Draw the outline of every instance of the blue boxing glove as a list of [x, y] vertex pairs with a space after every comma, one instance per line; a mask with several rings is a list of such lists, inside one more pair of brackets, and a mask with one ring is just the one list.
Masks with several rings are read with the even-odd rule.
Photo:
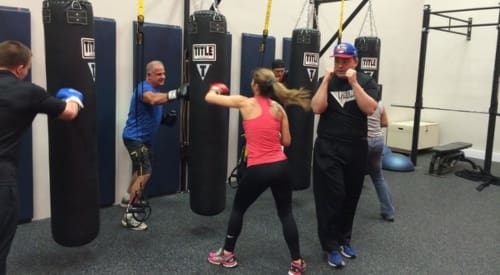
[[77, 90], [72, 88], [60, 88], [56, 95], [56, 98], [63, 100], [67, 102], [72, 101], [76, 103], [82, 108], [84, 107], [82, 101], [83, 103], [83, 94]]

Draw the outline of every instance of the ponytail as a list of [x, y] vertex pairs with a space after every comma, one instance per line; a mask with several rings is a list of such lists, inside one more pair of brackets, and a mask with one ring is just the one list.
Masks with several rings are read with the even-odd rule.
[[297, 105], [306, 111], [309, 111], [311, 108], [311, 96], [310, 92], [302, 88], [297, 90], [298, 89], [288, 89], [282, 82], [274, 81], [273, 87], [274, 93], [279, 100], [284, 106], [293, 105]]
[[297, 105], [304, 109], [305, 111], [309, 111], [311, 108], [310, 101], [311, 103], [311, 94], [309, 91], [302, 89], [288, 89], [284, 84], [280, 82], [275, 78], [274, 73], [270, 69], [264, 68], [259, 68], [254, 72], [253, 77], [254, 83], [258, 85], [262, 96], [266, 96], [275, 99], [286, 107], [286, 106], [291, 105]]

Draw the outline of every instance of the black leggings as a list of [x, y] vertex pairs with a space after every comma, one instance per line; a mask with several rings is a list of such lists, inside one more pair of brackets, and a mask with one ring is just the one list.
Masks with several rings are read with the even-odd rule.
[[248, 167], [235, 195], [224, 246], [224, 249], [228, 251], [234, 251], [237, 239], [242, 230], [243, 218], [246, 211], [267, 188], [270, 187], [282, 226], [284, 237], [290, 251], [291, 257], [294, 260], [301, 258], [299, 244], [299, 240], [297, 226], [292, 213], [292, 185], [288, 165], [288, 160]]

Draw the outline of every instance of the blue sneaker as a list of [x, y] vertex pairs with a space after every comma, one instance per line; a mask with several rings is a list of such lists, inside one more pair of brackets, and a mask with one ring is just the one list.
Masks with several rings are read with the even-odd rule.
[[342, 255], [343, 256], [350, 259], [355, 258], [356, 258], [356, 251], [349, 245], [348, 244], [340, 246], [340, 252]]
[[345, 266], [345, 263], [342, 258], [339, 252], [340, 251], [334, 250], [332, 252], [328, 254], [328, 264], [333, 267], [338, 268]]
[[392, 215], [388, 215], [384, 213], [381, 213], [380, 215], [383, 220], [390, 222], [394, 222], [395, 220], [394, 216]]

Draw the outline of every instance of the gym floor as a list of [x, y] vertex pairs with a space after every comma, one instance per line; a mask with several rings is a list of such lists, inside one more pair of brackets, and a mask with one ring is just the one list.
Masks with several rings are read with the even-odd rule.
[[[299, 228], [302, 254], [308, 265], [307, 274], [426, 274], [500, 274], [500, 187], [492, 185], [479, 192], [475, 189], [480, 183], [460, 178], [451, 173], [438, 177], [427, 174], [431, 153], [424, 152], [419, 155], [415, 172], [384, 172], [392, 191], [393, 200], [396, 208], [396, 219], [394, 223], [382, 221], [379, 216], [379, 204], [371, 181], [366, 178], [355, 221], [352, 246], [358, 250], [358, 259], [346, 260], [347, 266], [336, 271], [326, 264], [326, 256], [321, 250], [316, 234], [316, 224], [312, 188], [294, 192], [294, 213]], [[222, 246], [234, 190], [228, 188], [227, 208], [223, 213], [210, 217], [200, 216], [190, 211], [188, 193], [180, 193], [151, 199], [153, 209], [147, 232], [135, 232], [121, 228], [120, 219], [124, 209], [116, 206], [101, 209], [101, 231], [94, 241], [82, 247], [70, 248], [60, 246], [51, 239], [50, 219], [30, 222], [19, 226], [7, 264], [8, 274], [234, 274], [286, 274], [290, 260], [269, 190], [250, 208], [246, 215], [242, 234], [237, 244], [235, 253], [240, 265], [234, 269], [227, 269], [209, 264], [206, 259], [208, 252]], [[494, 162], [491, 174], [500, 174], [500, 164]], [[466, 163], [458, 163], [455, 171], [471, 167]], [[475, 162], [482, 166], [482, 161]]]

